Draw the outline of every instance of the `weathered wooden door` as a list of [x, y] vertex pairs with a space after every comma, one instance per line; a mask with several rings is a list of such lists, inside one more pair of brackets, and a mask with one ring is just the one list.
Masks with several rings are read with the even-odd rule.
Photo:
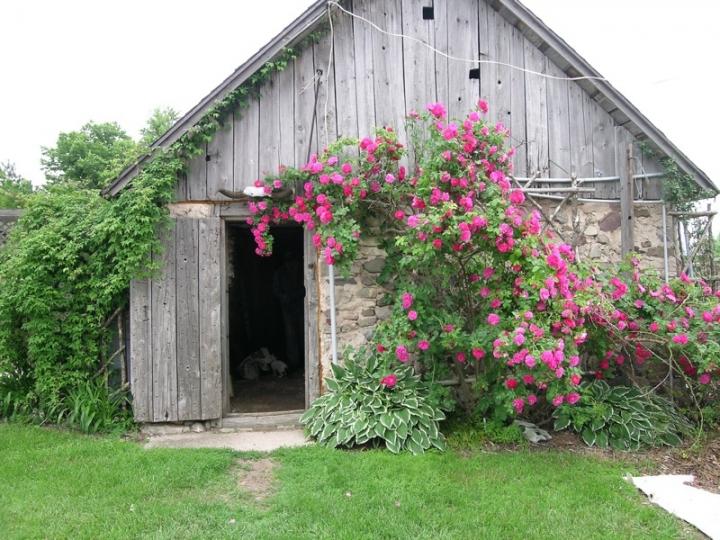
[[163, 237], [164, 251], [157, 256], [161, 269], [154, 279], [132, 281], [130, 289], [130, 377], [135, 420], [146, 422], [163, 422], [220, 418], [222, 414], [222, 392], [221, 383], [223, 342], [221, 318], [222, 306], [221, 262], [223, 258], [224, 233], [222, 220], [218, 218], [175, 218], [172, 227]]

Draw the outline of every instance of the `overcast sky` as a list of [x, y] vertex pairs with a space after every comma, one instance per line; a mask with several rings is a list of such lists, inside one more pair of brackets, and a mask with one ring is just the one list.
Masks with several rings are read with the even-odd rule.
[[[44, 178], [40, 166], [41, 146], [52, 146], [60, 132], [77, 129], [87, 121], [117, 121], [134, 137], [156, 106], [171, 106], [183, 114], [309, 5], [309, 0], [267, 0], [262, 2], [207, 0], [129, 0], [117, 1], [79, 0], [24, 0], [0, 2], [0, 161], [14, 161], [20, 173], [38, 183]], [[525, 0], [525, 4], [592, 64], [716, 182], [720, 184], [719, 138], [720, 110], [718, 99], [717, 55], [720, 51], [720, 2], [701, 0], [614, 0]]]

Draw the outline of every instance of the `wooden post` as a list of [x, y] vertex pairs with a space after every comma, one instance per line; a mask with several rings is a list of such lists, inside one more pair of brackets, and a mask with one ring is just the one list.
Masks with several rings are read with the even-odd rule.
[[633, 147], [629, 134], [623, 129], [618, 127], [616, 137], [618, 144], [616, 148], [616, 173], [620, 178], [620, 201], [621, 223], [621, 253], [623, 258], [634, 250], [634, 183], [633, 176], [634, 172]]

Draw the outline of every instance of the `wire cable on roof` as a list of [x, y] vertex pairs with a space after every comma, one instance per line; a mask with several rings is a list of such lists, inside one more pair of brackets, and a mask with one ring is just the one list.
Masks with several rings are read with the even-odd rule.
[[592, 80], [606, 81], [605, 77], [597, 76], [589, 76], [567, 77], [556, 76], [528, 69], [503, 62], [494, 60], [472, 59], [459, 58], [451, 55], [434, 47], [422, 40], [418, 38], [400, 33], [390, 32], [380, 27], [371, 21], [344, 8], [337, 2], [333, 0], [328, 0], [327, 5], [335, 7], [354, 18], [362, 21], [369, 25], [376, 30], [382, 33], [392, 37], [410, 40], [418, 43], [430, 50], [450, 60], [466, 63], [475, 64], [490, 64], [502, 66], [526, 73], [535, 75], [549, 79], [567, 81]]

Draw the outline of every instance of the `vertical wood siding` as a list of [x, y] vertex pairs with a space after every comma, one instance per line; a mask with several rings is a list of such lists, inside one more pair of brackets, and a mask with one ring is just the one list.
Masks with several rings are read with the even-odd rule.
[[[511, 144], [517, 147], [513, 162], [517, 176], [529, 176], [539, 171], [540, 177], [603, 176], [615, 175], [615, 121], [574, 81], [549, 79], [502, 65], [471, 62], [479, 59], [496, 61], [562, 77], [561, 69], [484, 0], [434, 0], [434, 19], [423, 19], [423, 8], [431, 5], [423, 0], [354, 0], [344, 2], [345, 7], [389, 32], [411, 36], [405, 39], [380, 33], [366, 23], [337, 11], [333, 14], [333, 31], [302, 51], [284, 72], [274, 75], [247, 108], [237, 111], [208, 145], [207, 156], [198, 156], [189, 163], [188, 174], [178, 187], [178, 200], [227, 200], [218, 190], [224, 187], [239, 190], [263, 176], [276, 173], [280, 165], [303, 165], [309, 153], [316, 152], [340, 136], [368, 136], [376, 125], [391, 125], [405, 141], [405, 119], [408, 112], [421, 110], [431, 101], [440, 100], [446, 104], [451, 118], [465, 114], [482, 97], [490, 103], [489, 121], [502, 123], [511, 129]], [[597, 198], [619, 198], [618, 187], [610, 183], [597, 183]], [[454, 61], [423, 46], [427, 44], [467, 62]], [[658, 182], [648, 183], [647, 192], [658, 197]], [[470, 69], [479, 69], [479, 78], [470, 78]]]
[[[490, 102], [489, 120], [509, 126], [516, 153], [512, 161], [517, 176], [615, 176], [619, 138], [624, 141], [631, 137], [602, 107], [575, 82], [551, 79], [479, 60], [492, 60], [562, 77], [561, 68], [483, 0], [345, 0], [343, 6], [392, 33], [404, 34], [414, 39], [384, 35], [363, 22], [336, 11], [333, 16], [333, 32], [301, 51], [282, 73], [275, 74], [246, 107], [233, 112], [201, 155], [192, 159], [176, 190], [177, 201], [227, 201], [220, 188], [240, 190], [283, 165], [301, 166], [311, 154], [341, 136], [366, 136], [377, 125], [391, 125], [405, 141], [404, 121], [408, 112], [422, 110], [429, 101], [443, 101], [452, 117], [463, 115], [482, 97]], [[131, 286], [132, 377], [136, 419], [162, 421], [219, 417], [222, 412], [221, 374], [227, 356], [222, 335], [224, 273], [223, 232], [220, 219], [180, 220], [166, 240], [162, 278], [135, 282]], [[317, 291], [308, 291], [309, 362], [317, 357]], [[637, 182], [637, 193], [653, 198], [660, 197], [659, 181]], [[597, 198], [618, 198], [620, 194], [615, 183], [597, 183]], [[657, 162], [636, 152], [638, 165], [649, 172], [659, 169]], [[319, 380], [308, 380], [308, 400], [318, 394]], [[425, 47], [424, 43], [467, 61], [454, 61]], [[434, 18], [423, 20], [423, 8], [434, 5]], [[307, 263], [314, 261], [312, 247], [306, 246]], [[315, 275], [318, 269], [308, 267], [306, 277]]]
[[222, 408], [221, 376], [222, 358], [221, 315], [222, 295], [220, 266], [222, 238], [220, 218], [190, 219], [175, 219], [172, 228], [163, 234], [164, 252], [158, 260], [161, 266], [160, 275], [150, 280], [136, 280], [131, 283], [130, 329], [131, 333], [131, 386], [136, 421], [162, 422], [219, 418]]

